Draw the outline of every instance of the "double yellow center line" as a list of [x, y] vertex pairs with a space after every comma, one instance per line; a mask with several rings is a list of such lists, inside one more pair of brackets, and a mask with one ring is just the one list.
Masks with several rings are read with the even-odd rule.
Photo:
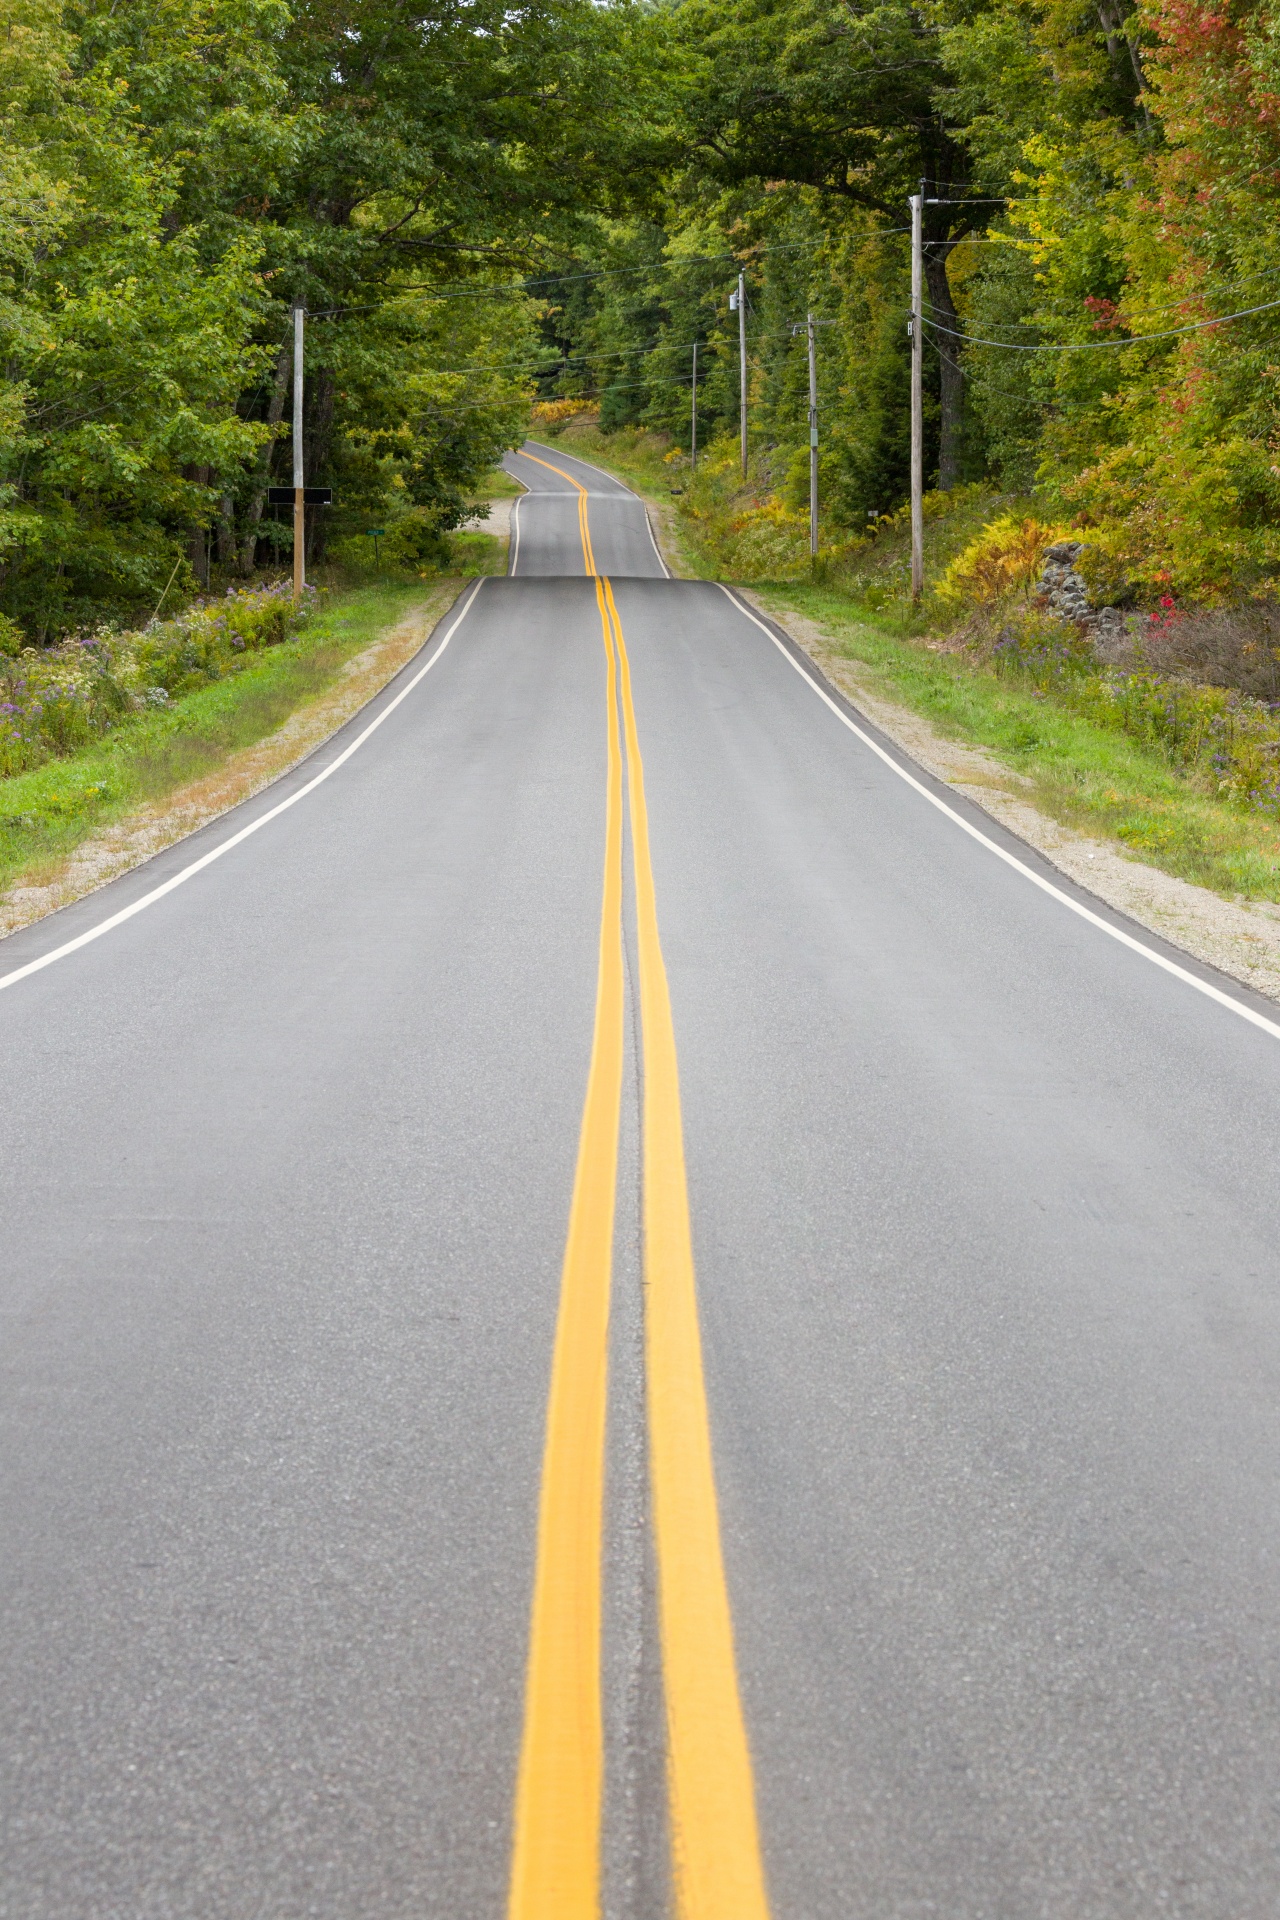
[[623, 754], [634, 865], [643, 1059], [643, 1209], [647, 1400], [666, 1719], [674, 1884], [679, 1920], [768, 1920], [751, 1766], [738, 1688], [731, 1618], [723, 1565], [696, 1300], [674, 1027], [658, 928], [643, 775], [627, 651], [611, 584], [597, 574], [590, 541], [586, 490], [563, 469], [539, 461], [577, 487], [585, 571], [595, 579], [606, 662], [608, 729], [605, 860], [594, 1036], [563, 1269], [545, 1442], [524, 1730], [517, 1793], [509, 1920], [598, 1920], [603, 1761], [601, 1690], [601, 1598], [608, 1327], [624, 1048], [623, 903]]

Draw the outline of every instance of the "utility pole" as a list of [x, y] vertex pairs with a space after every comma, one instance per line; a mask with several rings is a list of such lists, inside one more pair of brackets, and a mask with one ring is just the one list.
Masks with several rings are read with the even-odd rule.
[[691, 474], [696, 474], [697, 442], [697, 370], [698, 344], [695, 339], [692, 348], [691, 415]]
[[747, 479], [748, 461], [748, 377], [746, 347], [746, 318], [745, 273], [739, 272], [737, 293], [730, 296], [730, 308], [737, 311], [739, 320], [740, 376], [740, 416], [741, 472], [743, 480]]
[[295, 603], [301, 600], [305, 584], [305, 515], [304, 492], [305, 488], [303, 434], [304, 366], [304, 334], [305, 308], [299, 299], [294, 306], [293, 405], [292, 427], [294, 511], [293, 590]]
[[807, 318], [808, 373], [809, 381], [810, 503], [810, 558], [816, 558], [819, 544], [818, 531], [818, 404], [816, 354], [816, 326], [814, 314], [809, 311]]
[[923, 181], [920, 192], [910, 197], [911, 223], [911, 365], [910, 388], [911, 432], [910, 467], [911, 566], [911, 592], [913, 603], [921, 599], [924, 579], [923, 546], [923, 402], [922, 384], [923, 324], [922, 308], [923, 272], [922, 216]]

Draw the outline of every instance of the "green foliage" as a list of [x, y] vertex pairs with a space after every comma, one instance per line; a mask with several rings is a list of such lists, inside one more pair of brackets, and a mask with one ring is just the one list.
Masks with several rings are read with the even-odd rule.
[[689, 452], [695, 347], [701, 447], [729, 446], [738, 429], [738, 327], [727, 294], [745, 269], [752, 493], [719, 525], [728, 479], [705, 466], [704, 539], [755, 568], [791, 569], [809, 483], [805, 315], [816, 315], [823, 547], [852, 552], [873, 517], [896, 513], [908, 490], [907, 194], [925, 181], [925, 484], [1037, 495], [1037, 517], [1080, 527], [1131, 595], [1217, 602], [1263, 590], [1280, 572], [1280, 309], [1199, 331], [1177, 332], [1266, 301], [1280, 267], [1280, 0], [1244, 0], [1224, 14], [1202, 1], [932, 0], [928, 7], [843, 0], [676, 0], [668, 7], [547, 0], [514, 10], [494, 0], [177, 0], [14, 0], [0, 61], [0, 611], [39, 644], [280, 563], [292, 530], [265, 507], [268, 485], [289, 475], [290, 307], [308, 307], [307, 481], [333, 487], [336, 505], [309, 528], [309, 562], [358, 554], [366, 527], [385, 524], [401, 571], [437, 565], [483, 474], [526, 427], [531, 399], [592, 403], [604, 432], [646, 430]]
[[292, 530], [263, 509], [269, 483], [287, 475], [292, 303], [309, 307], [305, 441], [308, 482], [333, 486], [337, 505], [309, 531], [312, 562], [373, 519], [395, 523], [406, 562], [439, 560], [479, 478], [525, 429], [537, 309], [522, 281], [565, 251], [591, 218], [642, 199], [666, 139], [653, 105], [664, 27], [638, 9], [549, 0], [513, 12], [493, 0], [340, 0], [155, 0], [144, 8], [106, 0], [13, 0], [0, 53], [0, 609], [41, 645], [104, 620], [127, 623], [206, 584], [215, 568], [224, 583], [288, 555]]
[[99, 828], [185, 784], [221, 771], [229, 753], [265, 739], [301, 704], [330, 687], [348, 661], [410, 609], [427, 617], [442, 610], [456, 587], [445, 580], [431, 589], [383, 584], [329, 595], [298, 632], [283, 642], [246, 651], [236, 671], [197, 687], [180, 698], [146, 703], [73, 753], [47, 755], [39, 766], [0, 779], [0, 889], [27, 875], [37, 875]]
[[[680, 0], [668, 16], [679, 69], [668, 77], [669, 116], [683, 156], [643, 219], [602, 221], [580, 254], [583, 277], [543, 320], [542, 395], [594, 398], [606, 432], [643, 424], [689, 449], [692, 346], [697, 342], [702, 446], [735, 433], [739, 346], [726, 300], [740, 266], [747, 272], [750, 429], [757, 514], [801, 514], [807, 487], [807, 384], [800, 324], [817, 313], [823, 538], [838, 548], [902, 502], [907, 490], [906, 196], [925, 180], [925, 481], [948, 493], [974, 480], [1037, 499], [1039, 517], [1085, 529], [1125, 595], [1213, 603], [1265, 589], [1280, 569], [1280, 312], [1267, 305], [1280, 265], [1280, 74], [1277, 0], [1245, 0], [1226, 14], [1199, 0], [1115, 0], [1086, 10], [1062, 0], [940, 0], [925, 9], [817, 0]], [[1219, 327], [1200, 324], [1254, 305], [1267, 309]]]
[[276, 586], [260, 591], [232, 591], [222, 600], [193, 607], [173, 621], [153, 622], [141, 632], [123, 634], [107, 629], [51, 647], [4, 653], [0, 664], [0, 776], [9, 776], [77, 751], [111, 731], [132, 715], [159, 707], [243, 669], [260, 650], [281, 644], [303, 624], [308, 609], [295, 609], [290, 591]]

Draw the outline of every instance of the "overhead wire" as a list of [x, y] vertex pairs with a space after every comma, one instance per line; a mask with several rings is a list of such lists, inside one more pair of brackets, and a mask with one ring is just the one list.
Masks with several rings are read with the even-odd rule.
[[1176, 337], [1224, 325], [1237, 320], [1280, 308], [1280, 299], [1257, 306], [1179, 327], [1110, 339], [1067, 343], [1024, 343], [995, 341], [946, 326], [928, 315], [922, 315], [923, 324], [932, 331], [945, 334], [964, 343], [1014, 351], [1038, 353], [1061, 353], [1091, 350], [1119, 349], [1151, 341]]
[[[569, 400], [590, 399], [599, 398], [606, 393], [639, 392], [673, 385], [687, 388], [691, 382], [689, 374], [650, 380], [648, 379], [623, 385], [611, 382], [607, 385], [587, 389], [581, 393], [562, 397]], [[495, 406], [502, 403], [491, 400], [460, 402], [455, 406], [425, 406], [422, 411], [425, 417], [447, 417], [455, 412]]]
[[[589, 270], [583, 273], [521, 279], [503, 286], [436, 286], [414, 285], [388, 289], [383, 300], [354, 304], [343, 303], [307, 312], [310, 320], [338, 318], [350, 314], [382, 311], [400, 299], [415, 293], [430, 301], [453, 299], [489, 299], [498, 301], [530, 297], [538, 289], [593, 280], [626, 277], [658, 272], [675, 272], [690, 266], [728, 262], [743, 263], [779, 253], [813, 251], [813, 242], [806, 241], [754, 247], [748, 254], [729, 252], [707, 255], [690, 255], [626, 268]], [[872, 229], [854, 237], [859, 245], [910, 233], [909, 226]]]
[[[474, 298], [501, 300], [531, 297], [537, 289], [600, 279], [634, 276], [653, 272], [676, 271], [687, 266], [742, 260], [742, 254], [727, 252], [705, 256], [688, 255], [678, 259], [650, 262], [631, 268], [589, 270], [581, 274], [548, 276], [520, 280], [505, 286], [470, 287], [414, 287], [390, 288], [382, 301], [350, 305], [345, 303], [311, 312], [307, 316], [314, 320], [338, 317], [353, 313], [382, 311], [404, 296], [416, 293], [429, 300]], [[794, 242], [752, 249], [752, 259], [783, 252], [805, 251], [811, 247], [810, 242]], [[909, 231], [904, 228], [880, 230], [887, 233]]]

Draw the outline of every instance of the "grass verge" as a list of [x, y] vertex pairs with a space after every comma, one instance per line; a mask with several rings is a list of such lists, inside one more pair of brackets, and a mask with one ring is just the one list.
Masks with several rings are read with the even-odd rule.
[[[1280, 902], [1280, 823], [1267, 813], [1214, 796], [1202, 779], [1175, 768], [1160, 750], [1076, 714], [1064, 700], [970, 659], [931, 649], [926, 628], [931, 609], [916, 614], [905, 598], [907, 555], [905, 528], [863, 545], [859, 571], [844, 579], [752, 583], [759, 599], [783, 620], [792, 612], [812, 621], [828, 639], [833, 653], [851, 662], [873, 691], [919, 715], [945, 737], [985, 749], [1024, 781], [1026, 796], [1045, 814], [1064, 825], [1117, 842], [1133, 858], [1228, 898]], [[663, 507], [673, 507], [682, 560], [700, 577], [729, 577], [698, 537], [698, 526], [680, 523], [680, 474], [664, 458], [660, 436], [633, 431], [610, 438], [589, 424], [574, 424], [557, 437], [566, 449], [593, 461]], [[926, 525], [926, 561], [933, 576], [996, 508], [1007, 510], [1007, 502], [982, 499], [975, 488]]]
[[332, 592], [299, 637], [267, 650], [243, 671], [190, 694], [168, 709], [138, 715], [91, 748], [0, 781], [0, 894], [20, 883], [37, 883], [95, 833], [209, 775], [237, 751], [263, 741], [297, 711], [326, 692], [352, 659], [413, 608], [425, 608], [428, 618], [444, 610], [459, 588], [458, 578], [379, 584]]
[[811, 620], [829, 637], [833, 652], [857, 664], [872, 688], [924, 717], [941, 735], [984, 748], [1028, 782], [1027, 795], [1045, 814], [1065, 824], [1116, 840], [1134, 857], [1228, 897], [1280, 901], [1280, 826], [1267, 815], [1226, 803], [1202, 792], [1156, 751], [1081, 717], [1053, 697], [889, 631], [838, 588], [790, 583], [756, 590], [760, 600], [783, 619], [791, 611]]

